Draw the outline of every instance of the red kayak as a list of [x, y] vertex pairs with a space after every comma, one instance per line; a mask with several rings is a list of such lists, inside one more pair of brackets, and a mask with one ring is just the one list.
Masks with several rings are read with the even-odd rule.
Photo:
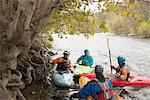
[[[113, 86], [138, 86], [143, 87], [150, 86], [150, 78], [139, 76], [130, 76], [130, 81], [129, 82], [127, 81], [120, 80], [116, 78], [113, 78], [112, 81]], [[91, 73], [89, 74], [80, 74], [80, 76], [83, 76], [91, 80], [95, 78], [96, 74], [95, 76], [95, 73]]]

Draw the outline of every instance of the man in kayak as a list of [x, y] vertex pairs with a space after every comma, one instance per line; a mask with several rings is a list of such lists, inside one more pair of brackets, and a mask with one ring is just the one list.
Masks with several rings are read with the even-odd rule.
[[63, 57], [56, 58], [56, 59], [51, 62], [54, 64], [58, 64], [57, 69], [60, 70], [65, 70], [67, 68], [71, 68], [72, 67], [71, 64], [71, 60], [70, 62], [69, 57], [70, 53], [68, 51], [64, 51], [63, 53]]
[[92, 98], [89, 100], [119, 100], [115, 98], [119, 98], [119, 97], [115, 95], [111, 89], [112, 89], [112, 85], [111, 81], [107, 81], [104, 76], [103, 73], [103, 69], [104, 71], [103, 67], [99, 66], [101, 65], [97, 65], [95, 67], [95, 71], [96, 77], [95, 79], [89, 82], [82, 88], [80, 90], [78, 93], [74, 93], [71, 97], [72, 98], [83, 98], [87, 100], [87, 98]]
[[94, 57], [90, 56], [90, 52], [87, 48], [86, 50], [84, 50], [85, 55], [82, 55], [79, 59], [78, 57], [77, 63], [81, 65], [90, 66], [94, 65], [93, 64], [93, 58]]
[[126, 66], [125, 61], [125, 57], [123, 56], [119, 56], [117, 57], [118, 63], [119, 66], [116, 68], [112, 65], [111, 64], [112, 69], [116, 70], [116, 74], [117, 76], [116, 77], [122, 80], [127, 81], [129, 80], [130, 72], [130, 70], [128, 66]]

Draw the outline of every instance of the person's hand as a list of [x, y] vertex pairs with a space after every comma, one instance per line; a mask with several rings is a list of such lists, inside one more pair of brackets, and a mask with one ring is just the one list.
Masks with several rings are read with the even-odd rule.
[[70, 72], [73, 73], [73, 70], [69, 68]]
[[48, 59], [48, 63], [51, 64], [52, 62], [52, 61]]
[[117, 78], [120, 78], [121, 76], [118, 72], [116, 75]]
[[116, 68], [112, 65], [110, 65], [111, 68]]
[[82, 61], [79, 61], [78, 64], [81, 65], [82, 63]]

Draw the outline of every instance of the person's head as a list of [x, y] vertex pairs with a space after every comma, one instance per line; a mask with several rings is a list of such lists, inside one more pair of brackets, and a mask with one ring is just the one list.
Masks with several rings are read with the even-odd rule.
[[85, 49], [84, 52], [86, 56], [89, 56], [90, 55], [90, 51], [87, 49]]
[[64, 59], [68, 59], [70, 54], [68, 51], [64, 51], [63, 53], [64, 57]]
[[105, 82], [105, 78], [103, 74], [104, 69], [101, 65], [97, 65], [95, 66], [95, 70], [96, 78], [101, 82]]
[[125, 57], [123, 56], [118, 56], [117, 58], [119, 66], [123, 67], [124, 65], [125, 67]]

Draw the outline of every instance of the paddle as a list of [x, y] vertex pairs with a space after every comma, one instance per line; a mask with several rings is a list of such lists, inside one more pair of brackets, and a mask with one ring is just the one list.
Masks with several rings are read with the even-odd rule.
[[139, 86], [126, 86], [124, 87], [123, 87], [121, 92], [119, 94], [120, 97], [124, 92], [132, 93], [131, 94], [135, 92], [140, 90], [142, 88]]
[[[111, 52], [109, 42], [109, 38], [107, 36], [107, 44], [109, 55], [110, 67], [112, 65], [111, 54]], [[112, 73], [112, 66], [111, 68], [111, 75]]]
[[131, 93], [137, 91], [138, 91], [142, 88], [139, 86], [126, 86], [122, 88], [124, 89], [128, 92]]

